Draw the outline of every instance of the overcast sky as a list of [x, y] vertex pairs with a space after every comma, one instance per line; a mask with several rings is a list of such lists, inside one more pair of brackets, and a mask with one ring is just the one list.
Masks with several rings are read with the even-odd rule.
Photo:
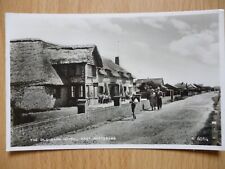
[[31, 38], [38, 38], [49, 42], [66, 45], [87, 44], [96, 44], [101, 56], [114, 60], [114, 56], [119, 56], [121, 66], [128, 70], [137, 78], [152, 78], [163, 77], [165, 83], [175, 84], [179, 82], [198, 83], [202, 83], [206, 85], [219, 85], [219, 65], [218, 22], [218, 14], [158, 16], [146, 16], [112, 17], [104, 17], [104, 14], [100, 17], [82, 17], [75, 15], [21, 15], [8, 15], [7, 26], [7, 31], [9, 39]]

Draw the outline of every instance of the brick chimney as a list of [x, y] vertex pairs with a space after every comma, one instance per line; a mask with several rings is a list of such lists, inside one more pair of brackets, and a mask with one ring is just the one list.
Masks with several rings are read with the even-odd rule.
[[119, 65], [119, 56], [118, 56], [116, 57], [115, 58], [115, 64]]

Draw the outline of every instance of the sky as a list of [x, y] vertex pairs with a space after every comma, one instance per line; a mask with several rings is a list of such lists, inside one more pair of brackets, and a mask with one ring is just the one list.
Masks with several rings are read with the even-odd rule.
[[41, 15], [35, 14], [31, 15], [21, 14], [12, 14], [7, 16], [6, 24], [7, 26], [6, 30], [8, 39], [35, 38], [41, 39], [48, 42], [66, 45], [93, 44], [97, 45], [99, 52], [102, 57], [109, 58], [113, 60], [115, 56], [119, 56], [120, 60], [120, 65], [133, 74], [137, 79], [142, 78], [164, 78], [165, 83], [175, 84], [181, 82], [192, 83], [196, 83], [214, 86], [219, 85], [219, 43], [218, 14], [212, 13], [210, 14], [180, 15], [159, 15], [155, 16], [149, 15], [116, 15], [112, 16], [103, 14], [95, 16], [91, 15]]

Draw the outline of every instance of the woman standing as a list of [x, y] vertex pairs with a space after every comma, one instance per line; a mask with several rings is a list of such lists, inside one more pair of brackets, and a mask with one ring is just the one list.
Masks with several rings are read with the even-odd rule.
[[152, 107], [152, 111], [155, 110], [156, 104], [156, 94], [153, 89], [151, 89], [150, 94], [150, 98], [149, 98], [151, 109]]
[[158, 110], [162, 108], [162, 96], [163, 96], [162, 92], [161, 92], [159, 87], [158, 87], [156, 92], [157, 104]]

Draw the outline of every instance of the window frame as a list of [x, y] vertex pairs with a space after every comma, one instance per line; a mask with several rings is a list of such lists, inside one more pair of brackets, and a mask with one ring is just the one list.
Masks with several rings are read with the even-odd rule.
[[90, 77], [96, 77], [97, 75], [97, 70], [96, 66], [87, 64], [87, 76]]

